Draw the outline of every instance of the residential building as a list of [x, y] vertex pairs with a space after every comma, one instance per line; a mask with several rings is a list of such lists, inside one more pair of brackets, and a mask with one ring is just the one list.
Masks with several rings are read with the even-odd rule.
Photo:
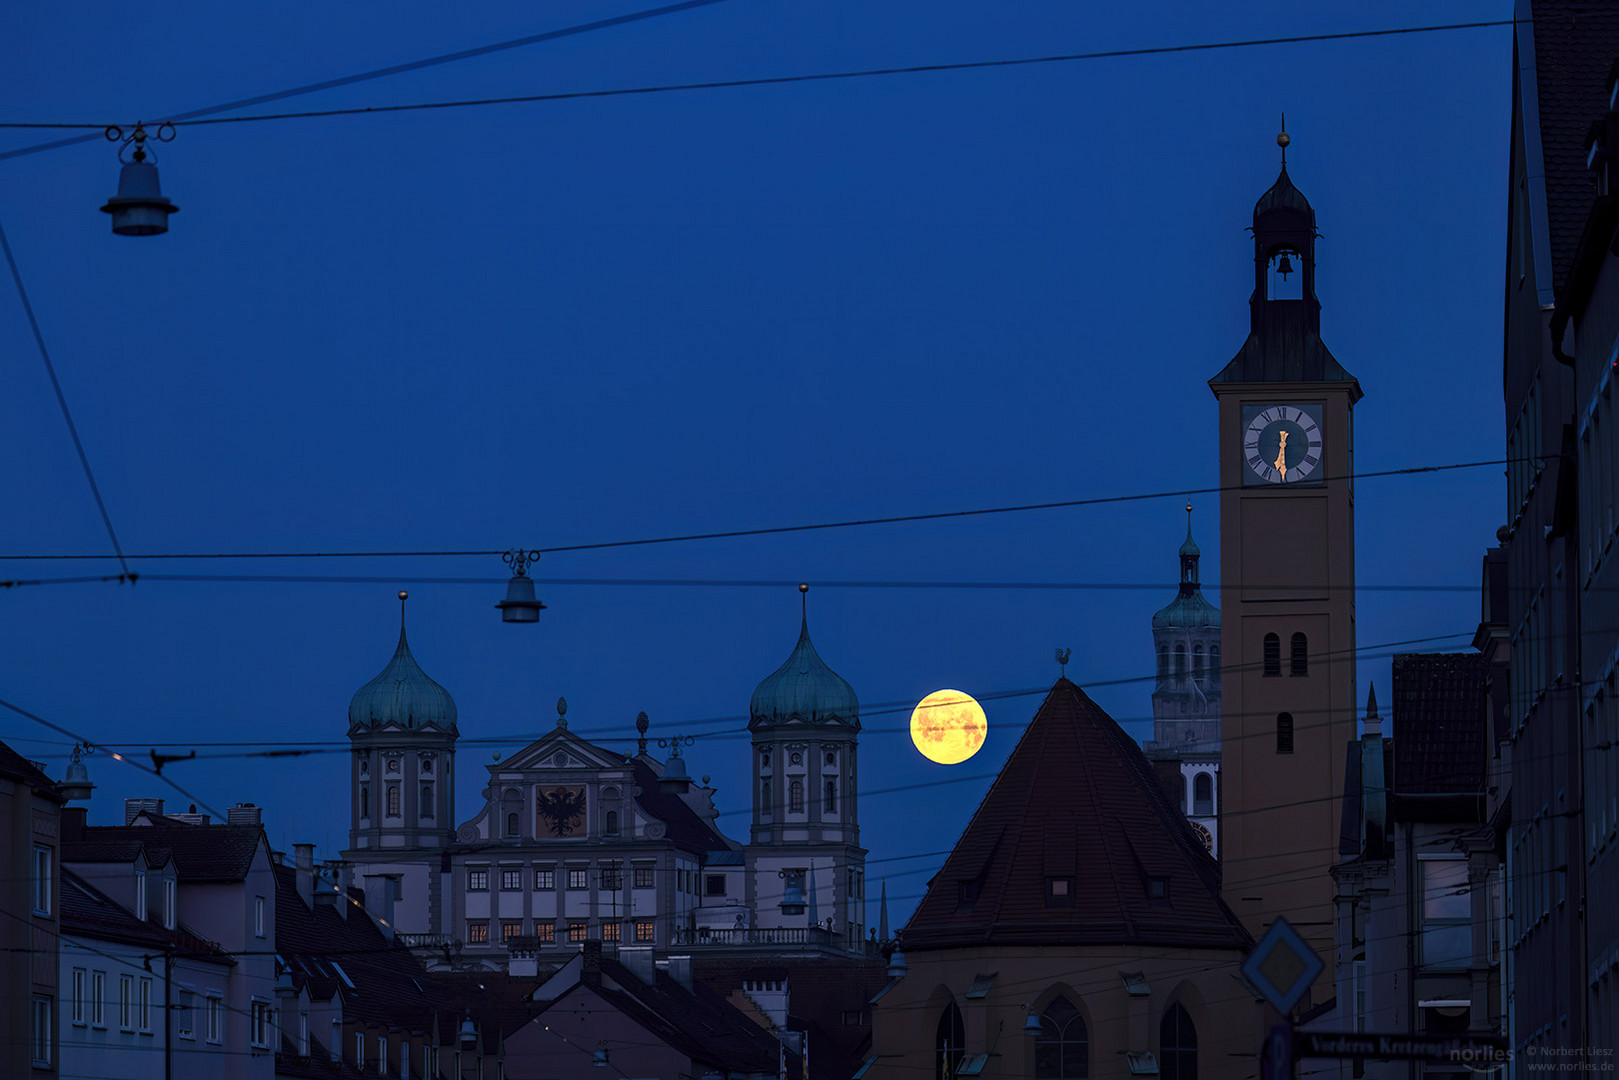
[[1218, 865], [1160, 784], [1143, 752], [1112, 718], [1071, 682], [1060, 678], [1047, 695], [898, 939], [889, 985], [873, 999], [871, 1052], [859, 1075], [869, 1080], [907, 1080], [921, 1075], [1066, 1078], [1155, 1074], [1170, 1080], [1252, 1077], [1267, 1022], [1262, 1007], [1235, 977], [1253, 939], [1220, 895]]
[[[136, 922], [173, 922], [234, 961], [220, 970], [213, 966], [200, 967], [193, 983], [170, 974], [171, 1005], [189, 1000], [201, 1019], [193, 1018], [194, 1039], [184, 1052], [218, 1063], [218, 1075], [229, 1080], [269, 1080], [276, 1045], [275, 888], [272, 860], [256, 806], [240, 803], [230, 809], [227, 822], [212, 822], [205, 814], [164, 815], [162, 799], [126, 799], [124, 825], [90, 826], [84, 808], [70, 808], [62, 823], [62, 863], [94, 894], [132, 914]], [[140, 975], [122, 972], [116, 991], [110, 966], [108, 994], [124, 1005], [123, 976], [132, 978], [129, 1001], [140, 1002]], [[176, 1034], [173, 1044], [177, 1055], [186, 1042]]]
[[10, 1034], [0, 1041], [0, 1075], [45, 1078], [58, 1075], [58, 1019], [61, 996], [58, 973], [60, 818], [64, 797], [39, 764], [27, 760], [0, 741], [0, 863], [0, 987], [0, 1030]]
[[[1593, 1009], [1608, 963], [1587, 950], [1607, 947], [1615, 924], [1583, 899], [1615, 872], [1592, 843], [1591, 825], [1608, 815], [1585, 787], [1599, 782], [1611, 755], [1601, 749], [1602, 714], [1592, 694], [1601, 672], [1582, 672], [1581, 601], [1604, 595], [1593, 588], [1601, 571], [1594, 554], [1604, 518], [1599, 496], [1589, 511], [1581, 502], [1580, 462], [1595, 459], [1581, 449], [1584, 408], [1597, 398], [1609, 324], [1605, 300], [1591, 290], [1590, 261], [1604, 259], [1592, 242], [1577, 259], [1598, 176], [1586, 168], [1587, 138], [1592, 123], [1605, 115], [1608, 76], [1619, 47], [1619, 9], [1569, 0], [1519, 0], [1515, 9], [1503, 344], [1503, 388], [1508, 458], [1506, 524], [1499, 534], [1507, 568], [1506, 619], [1510, 659], [1510, 824], [1505, 842], [1511, 979], [1510, 1042], [1520, 1059], [1539, 1049], [1614, 1044], [1612, 993]], [[1585, 378], [1561, 359], [1584, 333]], [[1576, 306], [1582, 308], [1572, 337], [1563, 338]], [[1554, 336], [1550, 323], [1561, 303], [1565, 319]], [[1593, 299], [1573, 304], [1571, 286]]]

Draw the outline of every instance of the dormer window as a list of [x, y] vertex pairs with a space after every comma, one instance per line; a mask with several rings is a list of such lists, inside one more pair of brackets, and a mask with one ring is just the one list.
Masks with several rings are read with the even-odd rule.
[[1045, 906], [1051, 908], [1072, 907], [1074, 903], [1074, 879], [1069, 876], [1056, 876], [1046, 878], [1045, 895]]
[[1169, 893], [1169, 879], [1165, 877], [1148, 877], [1146, 885], [1146, 893], [1148, 901], [1167, 901]]

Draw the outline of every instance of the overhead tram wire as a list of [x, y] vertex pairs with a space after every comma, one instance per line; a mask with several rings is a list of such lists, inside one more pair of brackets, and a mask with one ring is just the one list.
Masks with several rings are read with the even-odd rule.
[[[564, 31], [370, 73], [169, 117], [161, 121], [178, 126], [245, 123], [529, 103], [818, 82], [1106, 60], [1194, 52], [1455, 31], [1515, 25], [1513, 19], [1443, 24], [1107, 50], [1053, 55], [898, 66], [845, 71], [693, 82], [488, 98], [224, 117], [207, 115], [374, 78], [574, 32]], [[93, 128], [100, 132], [109, 124], [82, 122], [0, 122], [0, 128]], [[80, 136], [0, 154], [0, 160], [84, 141], [94, 136]], [[719, 0], [695, 0], [649, 14], [660, 14]], [[613, 24], [613, 19], [586, 28]]]
[[[949, 520], [1004, 514], [1116, 504], [1221, 493], [1228, 490], [1245, 490], [1244, 485], [1215, 486], [1132, 493], [1033, 503], [789, 525], [671, 535], [534, 548], [543, 555], [721, 539], [731, 539], [896, 524]], [[501, 555], [504, 549], [468, 550], [285, 552], [161, 552], [129, 555], [129, 559], [146, 560], [480, 557]], [[1493, 459], [1392, 468], [1323, 478], [1322, 484], [1399, 476], [1408, 476], [1514, 464], [1514, 459]], [[0, 561], [68, 561], [102, 558], [106, 555], [77, 553], [69, 554], [27, 553], [0, 556]]]
[[[167, 123], [195, 122], [216, 114], [406, 73], [590, 32], [624, 25], [720, 3], [725, 0], [684, 0], [676, 3], [436, 56], [192, 110], [167, 116]], [[0, 161], [101, 139], [107, 125], [51, 124], [0, 124], [0, 127], [25, 128], [94, 127], [95, 134], [73, 136], [0, 153]]]
[[0, 224], [0, 243], [35, 342], [100, 515], [123, 573], [129, 575], [129, 568], [97, 483], [86, 452], [71, 413], [17, 263], [3, 226]]

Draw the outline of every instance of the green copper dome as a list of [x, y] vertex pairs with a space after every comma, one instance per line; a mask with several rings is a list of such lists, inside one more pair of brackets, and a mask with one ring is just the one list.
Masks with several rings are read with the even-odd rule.
[[432, 726], [452, 734], [456, 732], [457, 709], [450, 693], [424, 673], [411, 653], [402, 624], [398, 647], [385, 669], [356, 692], [349, 707], [350, 733], [372, 730], [395, 724], [407, 730]]
[[796, 646], [785, 662], [757, 686], [750, 701], [750, 728], [763, 725], [783, 723], [795, 718], [806, 723], [842, 723], [858, 730], [858, 698], [852, 686], [833, 671], [818, 655], [809, 636], [806, 619]]
[[1220, 627], [1220, 612], [1201, 593], [1199, 567], [1201, 552], [1192, 535], [1191, 524], [1191, 503], [1186, 506], [1188, 518], [1187, 535], [1178, 552], [1181, 570], [1181, 579], [1178, 594], [1174, 600], [1154, 614], [1152, 621], [1153, 629], [1195, 629], [1216, 628]]

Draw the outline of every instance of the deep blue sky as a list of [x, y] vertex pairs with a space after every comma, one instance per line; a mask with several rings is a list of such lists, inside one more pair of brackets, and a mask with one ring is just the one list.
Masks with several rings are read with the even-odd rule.
[[[182, 208], [166, 237], [121, 239], [96, 209], [116, 187], [114, 147], [101, 141], [0, 162], [0, 212], [119, 536], [128, 552], [505, 549], [1205, 487], [1216, 483], [1215, 404], [1205, 384], [1243, 342], [1252, 270], [1248, 215], [1277, 172], [1278, 113], [1293, 134], [1289, 173], [1317, 207], [1324, 338], [1367, 391], [1355, 415], [1362, 471], [1502, 457], [1499, 353], [1510, 76], [1508, 28], [1075, 63], [405, 114], [184, 128], [160, 153], [164, 189]], [[414, 653], [459, 704], [462, 746], [459, 817], [474, 813], [486, 763], [550, 729], [561, 694], [576, 732], [622, 741], [643, 708], [658, 735], [712, 732], [687, 754], [692, 772], [713, 774], [732, 834], [746, 835], [744, 714], [752, 687], [787, 655], [798, 631], [797, 580], [1162, 582], [1155, 590], [814, 589], [809, 600], [816, 646], [872, 707], [952, 685], [978, 695], [1050, 685], [1055, 646], [1074, 648], [1069, 672], [1123, 723], [1149, 717], [1152, 665], [1149, 615], [1173, 595], [1183, 498], [1111, 506], [546, 556], [536, 577], [774, 579], [781, 588], [541, 586], [549, 608], [536, 628], [500, 624], [501, 585], [408, 584]], [[397, 633], [396, 576], [505, 577], [498, 557], [133, 564], [155, 573], [361, 574], [386, 583], [54, 585], [0, 591], [0, 697], [114, 747], [227, 740], [342, 741], [350, 695], [388, 661]], [[249, 110], [332, 108], [1015, 57], [1510, 17], [1508, 3], [1208, 4], [777, 3], [730, 2]], [[0, 16], [0, 120], [133, 122], [654, 6], [553, 1], [470, 5], [10, 5]], [[0, 281], [0, 443], [8, 489], [0, 555], [110, 550], [14, 291]], [[1360, 583], [1473, 585], [1503, 510], [1499, 469], [1361, 482], [1357, 534]], [[940, 781], [938, 786], [862, 798], [863, 837], [876, 861], [950, 846], [1040, 699], [1038, 695], [986, 701], [991, 736], [977, 759], [953, 768], [927, 764], [909, 746], [903, 713], [867, 712], [861, 752], [866, 789]], [[345, 754], [176, 764], [168, 773], [212, 806], [259, 802], [275, 845], [311, 839], [333, 854], [347, 832]], [[1363, 592], [1360, 645], [1446, 634], [1461, 648], [1479, 618], [1471, 592]], [[92, 820], [112, 821], [130, 794], [186, 798], [100, 755]], [[938, 860], [873, 862], [902, 920]], [[60, 772], [66, 744], [16, 716], [0, 736]], [[117, 571], [107, 562], [0, 562], [3, 578]], [[1219, 577], [1214, 497], [1198, 498], [1207, 580]], [[1360, 682], [1388, 680], [1385, 654], [1360, 662]], [[58, 135], [0, 131], [0, 152]]]

